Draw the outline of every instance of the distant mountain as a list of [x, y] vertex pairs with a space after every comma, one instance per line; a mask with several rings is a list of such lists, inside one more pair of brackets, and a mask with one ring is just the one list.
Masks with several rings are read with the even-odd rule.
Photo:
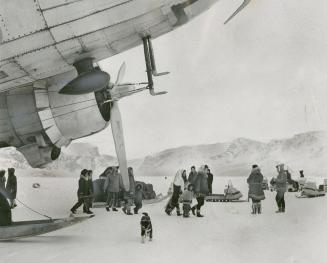
[[[303, 169], [308, 176], [327, 176], [327, 133], [322, 131], [297, 134], [291, 138], [261, 142], [243, 138], [239, 138], [229, 142], [203, 145], [187, 146], [165, 150], [161, 152], [138, 159], [128, 161], [129, 165], [133, 167], [138, 176], [143, 176], [165, 176], [174, 175], [177, 170], [183, 168], [189, 170], [192, 165], [199, 166], [203, 164], [208, 164], [215, 175], [230, 176], [244, 176], [248, 175], [251, 165], [255, 163], [259, 165], [266, 176], [272, 176], [276, 174], [275, 165], [281, 163], [285, 163], [293, 174], [297, 174], [299, 170]], [[108, 165], [117, 165], [117, 159], [109, 155], [100, 154], [97, 147], [88, 143], [72, 143], [68, 148], [64, 148], [62, 153], [58, 159], [43, 169], [37, 169], [38, 173], [43, 174], [54, 174], [55, 170], [63, 175], [77, 175], [81, 169], [86, 168], [95, 170], [95, 174], [100, 174]], [[0, 149], [0, 165], [5, 168], [10, 166], [26, 170], [29, 166], [23, 156], [12, 147]]]
[[144, 158], [137, 171], [145, 175], [172, 175], [177, 170], [181, 168], [189, 169], [191, 165], [195, 165], [208, 164], [215, 175], [238, 176], [248, 175], [251, 164], [256, 164], [260, 165], [264, 174], [268, 176], [273, 176], [276, 172], [275, 166], [280, 163], [285, 163], [293, 174], [302, 169], [309, 175], [322, 176], [327, 176], [327, 132], [307, 132], [309, 133], [297, 134], [291, 138], [278, 140], [273, 140], [267, 143], [241, 138], [236, 139], [228, 143], [223, 143], [183, 147], [167, 150]]

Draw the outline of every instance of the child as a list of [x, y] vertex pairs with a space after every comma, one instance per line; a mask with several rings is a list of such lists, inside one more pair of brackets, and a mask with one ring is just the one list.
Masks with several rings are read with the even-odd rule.
[[153, 232], [151, 220], [148, 214], [149, 213], [143, 212], [143, 216], [142, 216], [140, 224], [141, 224], [141, 242], [144, 243], [145, 241], [146, 236], [149, 235], [149, 241], [152, 241], [152, 236]]
[[191, 209], [191, 206], [192, 200], [194, 196], [194, 186], [193, 184], [189, 184], [187, 188], [182, 194], [179, 201], [183, 203], [183, 216], [184, 218], [188, 218], [189, 217], [189, 213]]

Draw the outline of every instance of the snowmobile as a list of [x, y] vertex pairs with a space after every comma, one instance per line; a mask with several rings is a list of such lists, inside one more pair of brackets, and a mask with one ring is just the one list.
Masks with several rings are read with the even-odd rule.
[[301, 194], [298, 196], [296, 197], [301, 198], [309, 198], [325, 196], [325, 191], [320, 191], [322, 190], [317, 189], [316, 184], [315, 182], [306, 182], [302, 189]]
[[243, 196], [241, 192], [234, 187], [230, 181], [224, 190], [224, 194], [211, 194], [207, 196], [206, 197], [206, 201], [209, 202], [223, 202], [240, 201], [242, 200], [238, 200]]
[[18, 239], [36, 236], [58, 230], [84, 221], [94, 216], [95, 215], [90, 216], [76, 217], [72, 217], [57, 219], [34, 220], [32, 221], [21, 221], [13, 222], [7, 226], [0, 226], [0, 241], [5, 241]]

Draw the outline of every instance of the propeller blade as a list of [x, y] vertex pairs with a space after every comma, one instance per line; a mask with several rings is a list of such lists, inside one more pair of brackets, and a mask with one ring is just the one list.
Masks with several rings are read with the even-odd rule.
[[249, 4], [251, 0], [243, 0], [243, 2], [239, 8], [224, 22], [225, 25], [230, 21], [239, 13]]
[[110, 79], [110, 78], [109, 74], [100, 70], [93, 70], [93, 71], [81, 74], [70, 82], [59, 91], [60, 94], [72, 95], [76, 95], [85, 94], [98, 91], [104, 89], [107, 85]]
[[121, 84], [123, 80], [125, 75], [126, 69], [126, 64], [127, 63], [123, 62], [119, 70], [115, 84], [116, 85], [120, 84], [120, 82]]
[[130, 186], [129, 184], [129, 180], [127, 162], [123, 132], [122, 121], [120, 112], [117, 101], [112, 103], [111, 112], [111, 127], [115, 145], [116, 152], [123, 181], [124, 186], [126, 191], [129, 191]]

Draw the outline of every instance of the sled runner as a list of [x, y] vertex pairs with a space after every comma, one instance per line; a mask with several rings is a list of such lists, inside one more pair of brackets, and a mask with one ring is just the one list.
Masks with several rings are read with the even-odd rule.
[[[157, 197], [153, 199], [145, 200], [142, 201], [144, 205], [153, 204], [159, 203], [165, 200], [171, 196], [172, 195], [168, 195], [162, 196], [164, 195], [160, 194], [158, 195], [157, 196]], [[106, 205], [106, 203], [104, 202], [94, 202], [93, 204], [93, 208], [104, 208]]]
[[14, 222], [8, 226], [0, 226], [0, 241], [5, 241], [35, 236], [47, 233], [71, 226], [78, 223], [82, 222], [94, 216], [93, 215], [91, 216], [76, 217], [72, 217], [57, 219], [47, 219], [43, 220], [23, 221]]
[[239, 199], [243, 196], [239, 191], [238, 193], [232, 194], [226, 194], [228, 195], [222, 194], [213, 194], [206, 196], [205, 200], [208, 202], [246, 202], [246, 200], [241, 200]]

